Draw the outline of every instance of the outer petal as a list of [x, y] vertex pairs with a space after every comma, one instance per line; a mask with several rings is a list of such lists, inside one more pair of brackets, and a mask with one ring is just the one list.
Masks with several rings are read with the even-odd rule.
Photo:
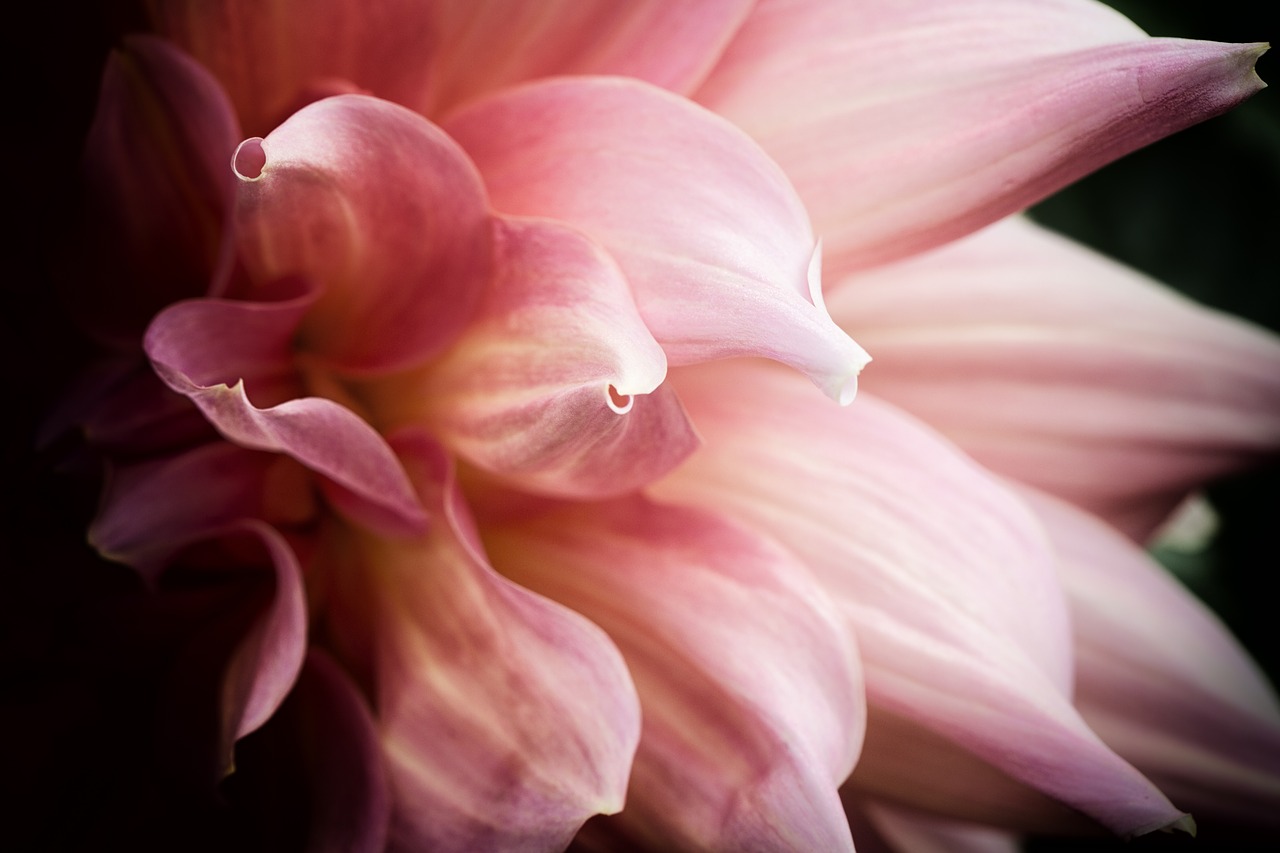
[[207, 292], [222, 249], [224, 224], [234, 187], [226, 165], [240, 135], [228, 99], [208, 72], [169, 44], [151, 37], [132, 37], [110, 57], [104, 74], [98, 108], [86, 143], [83, 166], [86, 187], [85, 236], [69, 271], [67, 304], [98, 337], [131, 348], [153, 314], [171, 301]]
[[396, 805], [392, 847], [409, 850], [561, 850], [589, 815], [620, 809], [639, 731], [639, 706], [623, 660], [605, 634], [577, 614], [517, 586], [493, 572], [473, 544], [473, 532], [448, 477], [446, 456], [422, 442], [400, 445], [418, 480], [424, 501], [441, 513], [441, 521], [424, 540], [393, 540], [370, 537], [354, 529], [336, 530], [325, 548], [324, 583], [332, 584], [332, 631], [338, 645], [370, 671]]
[[313, 397], [290, 399], [265, 409], [251, 403], [242, 376], [236, 376], [237, 367], [275, 378], [288, 369], [287, 346], [305, 303], [298, 300], [275, 303], [246, 303], [217, 300], [197, 300], [171, 306], [154, 319], [143, 344], [159, 375], [173, 390], [190, 398], [228, 440], [248, 448], [286, 454], [331, 481], [346, 498], [336, 495], [342, 508], [371, 523], [401, 532], [421, 532], [428, 520], [403, 469], [382, 437], [355, 413], [332, 400]]
[[[283, 119], [300, 94], [320, 80], [346, 78], [373, 94], [430, 114], [484, 92], [540, 76], [595, 73], [631, 75], [685, 93], [701, 80], [749, 9], [751, 0], [637, 0], [623, 4], [607, 0], [547, 0], [534, 4], [513, 4], [499, 0], [464, 3], [380, 0], [355, 6], [336, 0], [259, 3], [252, 0], [152, 0], [148, 4], [154, 26], [198, 57], [227, 86], [248, 129], [261, 134]], [[299, 20], [308, 23], [304, 33], [298, 30]]]
[[929, 422], [991, 469], [1059, 495], [1099, 514], [1138, 539], [1147, 536], [1187, 492], [1207, 478], [1238, 468], [1259, 454], [1280, 449], [1280, 341], [1245, 322], [1201, 308], [1124, 268], [1018, 218], [929, 255], [849, 279], [828, 299], [834, 316], [878, 355], [871, 389]]
[[1071, 661], [1065, 606], [1036, 525], [1020, 504], [972, 463], [909, 418], [873, 400], [843, 411], [812, 399], [784, 372], [742, 364], [685, 372], [673, 378], [707, 444], [655, 490], [662, 496], [725, 508], [778, 537], [813, 568], [853, 624], [862, 651], [871, 714], [866, 750], [853, 779], [889, 797], [941, 808], [965, 807], [982, 799], [982, 783], [962, 766], [935, 773], [927, 756], [907, 757], [914, 738], [931, 733], [1025, 784], [1051, 795], [1122, 833], [1140, 833], [1178, 821], [1180, 815], [1149, 782], [1103, 746], [1075, 713], [1067, 699]]
[[1059, 554], [1060, 573], [1071, 602], [1078, 663], [1078, 705], [1087, 720], [1110, 745], [1202, 818], [1280, 828], [1280, 706], [1269, 683], [1217, 618], [1136, 546], [1100, 521], [1067, 504], [1028, 490], [1025, 494], [1050, 533]]
[[642, 317], [673, 363], [682, 364], [733, 355], [762, 355], [788, 363], [810, 376], [828, 395], [845, 402], [853, 398], [857, 373], [869, 358], [831, 323], [821, 302], [818, 254], [805, 210], [778, 168], [739, 130], [682, 99], [634, 81], [600, 78], [574, 78], [534, 84], [489, 98], [458, 113], [445, 125], [480, 167], [495, 207], [506, 214], [553, 217], [572, 224], [605, 246], [631, 282]]
[[434, 433], [470, 461], [525, 488], [554, 495], [587, 497], [631, 491], [666, 473], [696, 447], [697, 440], [673, 391], [660, 385], [666, 374], [666, 358], [643, 324], [622, 274], [604, 253], [577, 232], [548, 222], [510, 221], [498, 231], [498, 274], [465, 338], [443, 358], [411, 377], [392, 377], [364, 395], [384, 423], [426, 422]]
[[293, 276], [320, 285], [321, 299], [307, 315], [299, 334], [300, 347], [347, 371], [382, 371], [409, 366], [438, 353], [453, 341], [471, 315], [490, 279], [492, 258], [490, 227], [483, 187], [465, 155], [438, 128], [402, 107], [365, 96], [345, 95], [319, 101], [300, 111], [264, 139], [246, 140], [235, 153], [235, 169], [240, 179], [235, 211], [243, 265], [258, 286]]
[[1026, 3], [1015, 0], [882, 0], [836, 4], [821, 0], [775, 0], [760, 3], [697, 98], [750, 132], [781, 165], [796, 184], [828, 249], [828, 268], [839, 273], [908, 255], [957, 237], [1026, 206], [1109, 161], [1168, 134], [1226, 110], [1262, 87], [1251, 66], [1265, 48], [1146, 38], [1132, 24], [1102, 4], [1072, 0]]
[[853, 645], [837, 612], [800, 563], [774, 543], [709, 513], [631, 499], [556, 513], [535, 522], [497, 532], [487, 540], [499, 568], [514, 579], [574, 608], [602, 626], [620, 646], [640, 693], [645, 722], [625, 810], [618, 820], [618, 831], [651, 849], [712, 850], [853, 850], [836, 788], [850, 771], [860, 745], [865, 711]]

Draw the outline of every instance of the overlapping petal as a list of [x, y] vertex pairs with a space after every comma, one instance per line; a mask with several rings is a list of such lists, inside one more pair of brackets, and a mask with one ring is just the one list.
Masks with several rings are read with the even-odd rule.
[[351, 499], [341, 501], [342, 507], [374, 525], [395, 532], [421, 532], [428, 518], [413, 492], [410, 482], [385, 440], [359, 416], [341, 404], [325, 398], [285, 396], [285, 400], [261, 409], [251, 402], [241, 370], [253, 372], [249, 381], [277, 391], [290, 383], [289, 342], [311, 298], [304, 296], [279, 302], [254, 303], [225, 300], [193, 300], [172, 305], [154, 319], [143, 344], [158, 374], [173, 390], [190, 398], [227, 439], [246, 448], [286, 454], [322, 476]]
[[445, 356], [407, 377], [392, 377], [363, 392], [381, 422], [393, 428], [406, 423], [421, 423], [469, 461], [519, 486], [543, 493], [571, 497], [590, 497], [628, 492], [666, 473], [695, 448], [697, 440], [673, 391], [662, 386], [667, 360], [640, 318], [626, 281], [611, 259], [578, 232], [546, 221], [514, 220], [502, 223], [497, 238], [497, 275], [463, 340]]
[[1081, 0], [1024, 3], [1017, 0], [882, 0], [837, 4], [820, 0], [768, 0], [758, 5], [696, 98], [753, 135], [794, 181], [828, 250], [828, 269], [840, 274], [939, 245], [1022, 208], [1117, 157], [1233, 106], [1263, 86], [1251, 69], [1265, 47], [1146, 38], [1132, 23], [1102, 4]]
[[150, 0], [147, 5], [153, 25], [212, 69], [230, 93], [247, 130], [262, 134], [287, 117], [303, 93], [319, 82], [342, 78], [373, 94], [431, 115], [491, 90], [538, 77], [567, 74], [624, 74], [685, 93], [703, 78], [749, 10], [751, 0], [638, 0], [621, 4], [610, 0], [552, 0], [531, 4], [513, 4], [497, 0], [468, 3], [380, 0], [355, 6], [343, 0], [260, 3], [251, 0]]
[[854, 781], [892, 799], [939, 808], [976, 804], [983, 796], [981, 780], [955, 765], [950, 773], [936, 773], [908, 748], [930, 734], [973, 764], [977, 759], [1125, 834], [1141, 833], [1179, 821], [1181, 815], [1147, 780], [1102, 745], [1069, 705], [1071, 662], [1066, 608], [1050, 562], [1050, 552], [1029, 512], [982, 470], [906, 415], [871, 399], [844, 411], [824, 404], [785, 373], [759, 364], [739, 363], [682, 371], [672, 377], [707, 443], [685, 465], [655, 487], [660, 496], [724, 508], [774, 535], [807, 562], [850, 620], [860, 643], [871, 710], [866, 747]]
[[83, 239], [66, 269], [68, 304], [91, 332], [113, 345], [133, 348], [153, 313], [174, 300], [202, 295], [208, 290], [222, 254], [224, 227], [233, 194], [233, 179], [226, 165], [240, 134], [227, 96], [207, 71], [172, 45], [150, 36], [134, 36], [110, 56], [104, 72], [97, 111], [85, 145], [82, 169], [85, 178]]
[[392, 835], [394, 850], [561, 850], [589, 815], [620, 809], [639, 730], [639, 707], [624, 661], [605, 634], [582, 617], [499, 576], [487, 565], [450, 478], [446, 456], [424, 437], [412, 437], [397, 444], [415, 476], [424, 502], [441, 518], [426, 538], [400, 540], [371, 536], [357, 528], [334, 529], [323, 550], [324, 583], [330, 591], [330, 629], [338, 648], [369, 674], [396, 804]]
[[1150, 534], [1187, 492], [1207, 478], [1228, 472], [1280, 446], [1280, 341], [1245, 322], [1199, 307], [1129, 270], [1020, 219], [1010, 219], [945, 249], [844, 280], [827, 299], [833, 316], [878, 355], [871, 390], [929, 422], [989, 468], [1068, 499], [1100, 515], [1138, 539]]
[[483, 186], [465, 155], [437, 127], [401, 106], [360, 95], [345, 95], [321, 100], [301, 110], [264, 139], [246, 139], [236, 151], [237, 192], [235, 218], [242, 262], [252, 283], [262, 287], [283, 279], [301, 279], [319, 288], [320, 296], [298, 333], [298, 346], [335, 367], [350, 372], [387, 371], [415, 364], [441, 351], [457, 337], [482, 296], [492, 271], [491, 229]]
[[849, 831], [835, 790], [851, 769], [861, 742], [864, 712], [856, 654], [839, 614], [802, 565], [772, 541], [711, 513], [632, 498], [569, 509], [486, 536], [496, 567], [519, 582], [564, 603], [601, 625], [619, 646], [636, 681], [645, 719], [625, 811], [613, 823], [615, 832], [649, 849], [748, 850], [852, 850]]
[[837, 401], [849, 402], [867, 354], [832, 324], [821, 302], [820, 257], [805, 210], [782, 172], [737, 128], [686, 101], [636, 81], [612, 78], [570, 78], [531, 84], [484, 99], [453, 115], [444, 125], [479, 166], [495, 208], [506, 214], [555, 218], [574, 226], [603, 245], [628, 277], [643, 319], [675, 365], [734, 355], [763, 355], [797, 367]]
[[1071, 602], [1078, 668], [1076, 705], [1107, 743], [1188, 808], [1227, 823], [1277, 826], [1276, 802], [1280, 795], [1280, 706], [1272, 687], [1219, 620], [1132, 542], [1097, 519], [1064, 502], [1025, 489], [1024, 495], [1048, 529], [1058, 554], [1060, 575]]

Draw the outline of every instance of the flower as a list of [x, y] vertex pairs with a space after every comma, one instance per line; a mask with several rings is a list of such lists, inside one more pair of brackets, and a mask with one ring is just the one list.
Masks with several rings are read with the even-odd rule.
[[[1152, 567], [1137, 547], [1192, 489], [1280, 445], [1280, 342], [1172, 297], [1010, 215], [1115, 156], [1234, 105], [1257, 89], [1253, 47], [1148, 38], [1110, 10], [1080, 2], [833, 3], [435, 4], [393, 0], [363, 7], [326, 4], [151, 3], [152, 35], [132, 37], [108, 64], [85, 156], [86, 206], [70, 301], [93, 336], [110, 350], [63, 413], [113, 465], [89, 539], [103, 555], [132, 567], [154, 590], [122, 599], [143, 614], [137, 647], [179, 649], [154, 672], [163, 744], [194, 744], [181, 786], [233, 804], [196, 809], [230, 846], [295, 830], [312, 845], [359, 849], [553, 849], [627, 844], [660, 849], [850, 849], [851, 833], [878, 832], [899, 846], [951, 832], [910, 811], [1025, 830], [1070, 829], [1090, 820], [1124, 836], [1191, 824], [1182, 806], [1262, 820], [1275, 801], [1279, 713], [1269, 690], [1222, 628]], [[1165, 624], [1193, 633], [1205, 659], [1189, 663], [1164, 647]], [[864, 395], [850, 405], [867, 353], [877, 355]]]

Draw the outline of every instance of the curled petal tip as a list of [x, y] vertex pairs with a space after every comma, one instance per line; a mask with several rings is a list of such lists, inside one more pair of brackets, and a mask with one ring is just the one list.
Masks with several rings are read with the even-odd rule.
[[236, 149], [232, 159], [232, 168], [237, 178], [243, 181], [256, 181], [261, 178], [266, 165], [266, 153], [261, 136], [243, 140]]

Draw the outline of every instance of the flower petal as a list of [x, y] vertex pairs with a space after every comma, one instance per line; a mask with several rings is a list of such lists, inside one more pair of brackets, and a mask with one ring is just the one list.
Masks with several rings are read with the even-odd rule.
[[641, 321], [625, 280], [609, 257], [579, 233], [547, 221], [511, 220], [499, 227], [497, 245], [498, 273], [463, 340], [442, 358], [410, 377], [391, 377], [362, 394], [382, 421], [389, 424], [424, 423], [442, 440], [471, 462], [531, 491], [568, 497], [595, 497], [631, 491], [666, 473], [693, 450], [698, 442], [673, 391], [660, 386], [666, 374], [666, 358]]
[[169, 302], [206, 293], [218, 264], [234, 184], [225, 166], [240, 135], [227, 97], [206, 70], [171, 45], [154, 37], [132, 36], [107, 60], [96, 114], [87, 138], [82, 167], [85, 180], [84, 237], [70, 262], [67, 305], [97, 337], [120, 346], [135, 348], [137, 340], [153, 314]]
[[462, 151], [435, 126], [405, 108], [366, 96], [344, 95], [312, 103], [264, 138], [243, 141], [235, 156], [238, 184], [235, 214], [243, 265], [257, 286], [293, 277], [318, 285], [322, 294], [300, 328], [298, 346], [337, 368], [350, 372], [387, 371], [412, 365], [440, 352], [456, 338], [474, 310], [491, 275], [492, 247], [486, 199], [478, 176]]
[[555, 849], [565, 847], [587, 816], [620, 809], [639, 731], [639, 706], [623, 660], [604, 633], [576, 614], [495, 574], [473, 543], [473, 533], [450, 479], [447, 457], [422, 437], [397, 443], [422, 492], [422, 500], [442, 518], [427, 537], [413, 540], [378, 538], [352, 527], [334, 529], [323, 549], [322, 582], [332, 585], [331, 632], [344, 653], [370, 672], [395, 801], [392, 849], [471, 850]]
[[289, 399], [267, 408], [258, 408], [251, 402], [238, 369], [256, 371], [256, 376], [276, 377], [288, 369], [287, 345], [307, 302], [304, 298], [272, 303], [252, 303], [221, 300], [196, 300], [175, 304], [159, 314], [146, 332], [144, 346], [158, 374], [173, 390], [190, 398], [227, 439], [246, 448], [287, 454], [337, 487], [340, 508], [358, 514], [365, 522], [394, 531], [418, 533], [428, 520], [403, 469], [382, 437], [355, 413], [332, 400], [313, 397]]
[[1234, 470], [1263, 453], [1280, 449], [1280, 341], [1245, 322], [1199, 307], [1129, 270], [1020, 219], [1012, 219], [934, 253], [848, 279], [827, 297], [833, 316], [877, 353], [877, 369], [869, 380], [872, 391], [931, 423], [989, 468], [1075, 502], [1139, 538], [1147, 536], [1184, 496], [1207, 478]]
[[1049, 551], [1029, 513], [984, 472], [912, 419], [873, 399], [842, 411], [813, 398], [788, 375], [763, 365], [737, 363], [681, 371], [671, 376], [706, 442], [702, 449], [654, 490], [663, 497], [721, 508], [777, 537], [808, 564], [851, 621], [862, 651], [871, 714], [866, 748], [853, 778], [874, 793], [924, 806], [976, 802], [983, 794], [981, 781], [964, 772], [933, 773], [933, 761], [903, 761], [911, 744], [898, 733], [927, 734], [1023, 783], [1067, 803], [1121, 833], [1141, 833], [1176, 822], [1181, 816], [1148, 781], [1103, 746], [1069, 706], [1070, 640], [1065, 604], [1051, 568]]
[[675, 365], [743, 354], [764, 355], [797, 367], [833, 398], [846, 402], [853, 397], [858, 372], [868, 359], [863, 351], [832, 324], [821, 302], [818, 254], [805, 210], [781, 171], [746, 137], [731, 125], [682, 99], [635, 81], [603, 78], [574, 78], [533, 84], [483, 100], [454, 115], [445, 125], [480, 167], [496, 209], [506, 214], [549, 217], [574, 225], [606, 248], [627, 276], [646, 324]]
[[859, 853], [1018, 853], [1023, 849], [1018, 836], [1002, 830], [976, 824], [940, 819], [935, 816], [874, 801], [864, 801], [848, 798], [846, 804]]
[[[636, 77], [684, 93], [701, 81], [747, 13], [751, 0], [631, 0], [547, 0], [534, 4], [512, 4], [503, 0], [476, 0], [466, 3], [378, 0], [355, 6], [341, 0], [307, 0], [266, 4], [245, 0], [211, 3], [200, 0], [151, 0], [148, 11], [154, 27], [192, 53], [225, 84], [250, 132], [263, 133], [284, 119], [300, 94], [322, 79], [345, 78], [368, 92], [431, 115], [482, 93], [537, 77], [571, 74], [617, 74]], [[296, 37], [299, 20], [307, 21], [306, 39]]]
[[1268, 682], [1220, 621], [1132, 542], [1097, 519], [1047, 495], [1025, 490], [1024, 494], [1047, 528], [1058, 551], [1060, 575], [1071, 602], [1078, 664], [1077, 708], [1109, 745], [1198, 815], [1238, 824], [1280, 826], [1280, 704]]
[[851, 769], [860, 745], [865, 712], [855, 650], [838, 613], [799, 562], [773, 542], [710, 513], [632, 499], [570, 509], [496, 532], [487, 539], [496, 567], [519, 582], [569, 606], [601, 625], [618, 644], [637, 683], [645, 721], [625, 810], [616, 821], [618, 831], [654, 849], [745, 850], [853, 850], [836, 789]]
[[798, 188], [828, 249], [828, 269], [839, 273], [902, 257], [953, 239], [1026, 206], [1119, 156], [1234, 106], [1263, 86], [1251, 69], [1265, 47], [1144, 38], [1140, 30], [1102, 3], [995, 0], [833, 3], [818, 0], [761, 2], [696, 98], [744, 128], [781, 164]]

